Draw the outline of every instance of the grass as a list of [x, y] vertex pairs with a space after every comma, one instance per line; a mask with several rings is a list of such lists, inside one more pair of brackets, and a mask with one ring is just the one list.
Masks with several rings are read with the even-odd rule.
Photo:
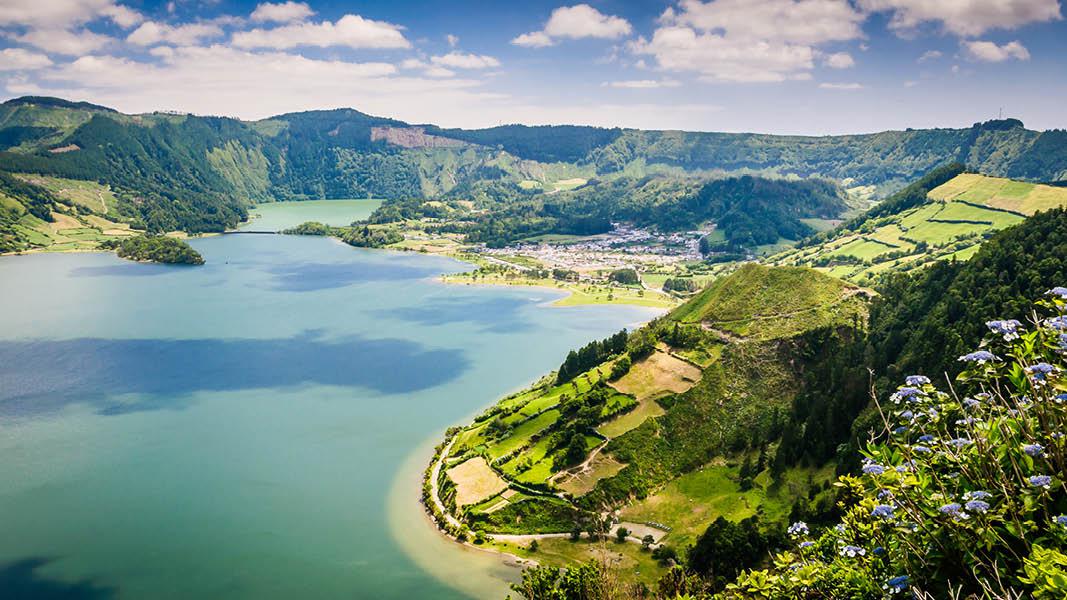
[[538, 540], [538, 549], [535, 553], [528, 550], [529, 542], [520, 543], [500, 541], [489, 542], [490, 547], [546, 566], [567, 567], [593, 560], [608, 561], [627, 583], [641, 583], [653, 588], [668, 568], [659, 565], [651, 556], [651, 552], [643, 551], [638, 544], [609, 541], [594, 542], [584, 538], [578, 541], [571, 541], [566, 538], [545, 538]]
[[515, 428], [511, 435], [497, 443], [489, 446], [487, 451], [492, 458], [496, 459], [506, 455], [527, 444], [532, 436], [540, 432], [555, 423], [561, 413], [557, 410], [551, 410], [543, 413], [534, 418], [524, 422]]
[[1067, 189], [964, 172], [928, 193], [929, 202], [894, 215], [884, 216], [864, 223], [851, 231], [841, 231], [818, 246], [785, 251], [770, 258], [772, 264], [813, 266], [834, 276], [865, 284], [874, 276], [891, 271], [913, 270], [939, 260], [971, 255], [990, 232], [1012, 226], [1034, 212], [1067, 205]]
[[557, 483], [559, 488], [577, 497], [585, 494], [591, 491], [599, 480], [614, 476], [626, 466], [612, 457], [600, 452], [590, 463], [587, 470], [564, 478]]
[[759, 509], [768, 520], [781, 520], [787, 517], [794, 499], [806, 496], [809, 476], [813, 482], [833, 480], [833, 466], [816, 469], [797, 468], [786, 471], [776, 483], [772, 481], [767, 470], [755, 478], [753, 487], [745, 492], [740, 489], [737, 466], [729, 465], [720, 460], [717, 464], [708, 465], [701, 469], [681, 476], [664, 486], [659, 492], [623, 509], [620, 517], [626, 521], [663, 523], [673, 529], [664, 540], [672, 546], [682, 548], [694, 542], [710, 523], [720, 516], [735, 522], [754, 515]]
[[504, 285], [552, 288], [569, 294], [554, 302], [552, 306], [615, 305], [630, 305], [657, 308], [669, 309], [679, 304], [677, 300], [667, 295], [647, 290], [580, 283], [561, 282], [548, 278], [539, 278], [524, 276], [518, 273], [482, 275], [475, 278], [466, 273], [446, 276], [441, 279], [447, 283], [460, 284]]
[[456, 504], [460, 507], [478, 503], [501, 492], [507, 488], [507, 483], [494, 472], [482, 457], [475, 457], [447, 470], [446, 475], [456, 484]]
[[681, 393], [691, 388], [702, 376], [700, 369], [661, 350], [657, 350], [647, 357], [633, 364], [627, 374], [611, 384], [618, 391], [633, 396], [639, 400], [645, 400], [656, 394], [666, 391]]
[[82, 206], [101, 214], [113, 213], [117, 203], [117, 199], [109, 186], [102, 185], [94, 181], [78, 180], [33, 174], [17, 174], [19, 178], [30, 183], [46, 188], [62, 200], [70, 204]]

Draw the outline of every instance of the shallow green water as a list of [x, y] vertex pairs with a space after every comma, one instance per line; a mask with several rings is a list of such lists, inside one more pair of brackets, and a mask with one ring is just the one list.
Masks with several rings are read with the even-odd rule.
[[308, 221], [314, 221], [334, 226], [348, 225], [354, 221], [364, 219], [370, 215], [382, 202], [381, 200], [316, 200], [316, 201], [282, 202], [263, 204], [258, 205], [249, 211], [251, 220], [240, 228], [258, 231], [278, 231]]
[[0, 476], [0, 598], [19, 588], [43, 598], [500, 598], [514, 572], [494, 556], [462, 549], [437, 536], [418, 507], [419, 473], [441, 432], [556, 365], [567, 349], [652, 316], [647, 310], [615, 307], [551, 308], [552, 291], [442, 285], [432, 276], [466, 268], [462, 263], [422, 255], [360, 250], [323, 238], [237, 235], [193, 240], [209, 264], [196, 268], [127, 263], [105, 253], [0, 257]]

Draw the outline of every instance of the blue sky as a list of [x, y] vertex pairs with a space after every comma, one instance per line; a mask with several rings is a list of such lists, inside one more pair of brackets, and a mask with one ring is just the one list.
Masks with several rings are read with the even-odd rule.
[[0, 97], [43, 94], [101, 103], [128, 112], [171, 110], [255, 119], [290, 111], [343, 106], [411, 121], [473, 128], [508, 123], [570, 123], [647, 128], [811, 134], [853, 133], [912, 127], [959, 127], [997, 116], [1000, 109], [1035, 129], [1067, 128], [1067, 28], [1059, 0], [751, 0], [593, 1], [587, 3], [462, 1], [274, 2], [223, 0], [1, 0], [0, 5]]

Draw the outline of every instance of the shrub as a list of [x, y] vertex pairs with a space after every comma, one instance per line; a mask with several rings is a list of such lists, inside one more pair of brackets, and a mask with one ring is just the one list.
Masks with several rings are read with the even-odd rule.
[[1067, 597], [1067, 490], [1064, 479], [1067, 468], [1067, 373], [1067, 288], [1054, 288], [1036, 306], [1048, 316], [1033, 318], [1029, 329], [1016, 320], [986, 322], [991, 335], [975, 351], [958, 358], [966, 367], [948, 391], [937, 390], [925, 376], [910, 376], [879, 410], [885, 433], [867, 448], [861, 475], [842, 477], [837, 485], [858, 496], [836, 527], [811, 538], [806, 525], [796, 522], [789, 531], [797, 546], [775, 557], [773, 570], [743, 572], [722, 597], [802, 597], [863, 598], [898, 597], [1057, 598]]

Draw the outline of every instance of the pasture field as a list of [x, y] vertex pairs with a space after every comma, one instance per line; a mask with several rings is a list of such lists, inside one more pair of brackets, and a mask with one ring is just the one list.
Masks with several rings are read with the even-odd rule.
[[460, 507], [478, 503], [503, 491], [507, 488], [507, 484], [488, 465], [482, 457], [475, 457], [447, 470], [446, 475], [456, 484], [456, 504]]
[[117, 199], [110, 187], [93, 181], [68, 179], [57, 177], [33, 174], [15, 174], [18, 178], [46, 189], [62, 200], [69, 204], [81, 206], [103, 215], [114, 213], [117, 205]]
[[754, 478], [752, 488], [743, 492], [739, 485], [738, 467], [720, 460], [697, 471], [683, 475], [666, 485], [658, 492], [623, 509], [620, 516], [623, 520], [641, 523], [648, 522], [662, 523], [673, 529], [664, 540], [675, 548], [684, 548], [693, 542], [719, 515], [735, 522], [754, 515], [760, 510], [770, 520], [784, 519], [788, 515], [793, 499], [805, 496], [811, 484], [834, 480], [833, 467], [829, 466], [819, 469], [793, 469], [786, 471], [776, 485], [772, 485], [768, 470]]
[[572, 541], [567, 538], [544, 538], [538, 540], [538, 548], [536, 552], [529, 552], [529, 541], [520, 542], [493, 540], [489, 545], [498, 550], [547, 566], [566, 567], [592, 560], [607, 562], [627, 581], [641, 583], [653, 588], [668, 568], [659, 565], [651, 556], [651, 552], [642, 550], [639, 544], [631, 543], [619, 543], [612, 540], [591, 541], [584, 537], [578, 541]]

